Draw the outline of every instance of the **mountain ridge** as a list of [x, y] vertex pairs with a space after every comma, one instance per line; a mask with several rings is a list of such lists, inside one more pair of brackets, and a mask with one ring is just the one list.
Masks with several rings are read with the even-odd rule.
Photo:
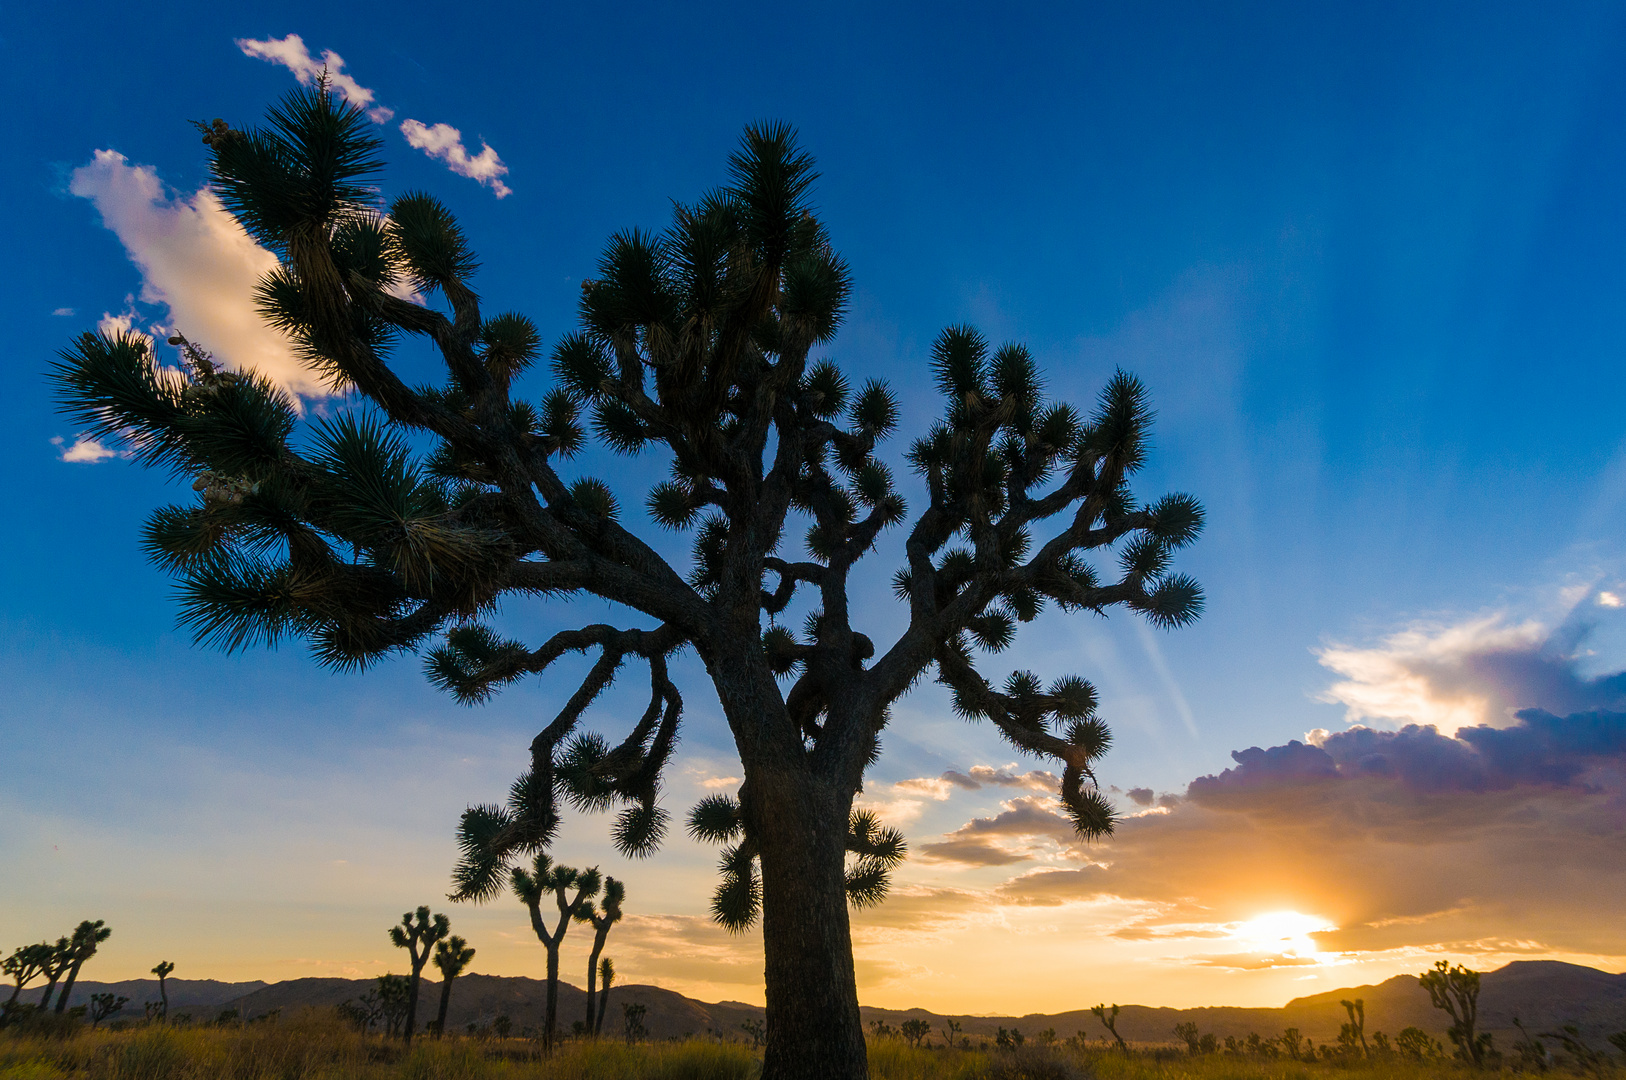
[[[1413, 975], [1398, 975], [1381, 982], [1303, 996], [1275, 1008], [1216, 1006], [1182, 1008], [1124, 1005], [1117, 1019], [1118, 1031], [1131, 1042], [1168, 1043], [1178, 1023], [1196, 1023], [1204, 1033], [1242, 1038], [1253, 1031], [1270, 1037], [1291, 1026], [1320, 1044], [1334, 1041], [1347, 1016], [1339, 1001], [1361, 997], [1365, 1003], [1367, 1036], [1381, 1030], [1392, 1036], [1413, 1025], [1443, 1041], [1446, 1022]], [[1558, 961], [1516, 961], [1482, 976], [1481, 1029], [1495, 1033], [1499, 1046], [1511, 1046], [1515, 1015], [1534, 1033], [1573, 1022], [1587, 1039], [1596, 1040], [1626, 1028], [1626, 975]], [[375, 980], [311, 977], [272, 983], [169, 979], [171, 1013], [190, 1012], [196, 1020], [213, 1019], [221, 1011], [236, 1008], [244, 1019], [309, 1007], [329, 1008], [369, 992]], [[607, 1032], [621, 1032], [621, 1004], [644, 1004], [644, 1026], [654, 1039], [714, 1033], [740, 1038], [744, 1023], [763, 1019], [763, 1007], [735, 1001], [706, 1003], [651, 984], [613, 986], [605, 1025]], [[453, 988], [447, 1026], [454, 1031], [507, 1014], [516, 1033], [542, 1028], [546, 981], [523, 976], [500, 976], [471, 973], [459, 977]], [[860, 1006], [865, 1026], [879, 1020], [895, 1028], [907, 1019], [926, 1019], [939, 1039], [950, 1016], [960, 1021], [962, 1032], [974, 1040], [991, 1036], [1001, 1027], [1018, 1027], [1030, 1036], [1049, 1028], [1064, 1038], [1082, 1032], [1094, 1042], [1109, 1037], [1088, 1008], [1019, 1015], [946, 1014], [920, 1008], [896, 1009]], [[74, 987], [73, 1003], [84, 1003], [92, 993], [112, 992], [130, 997], [134, 1013], [145, 1001], [158, 999], [156, 979], [103, 983], [81, 980]], [[563, 1031], [585, 1016], [586, 994], [580, 987], [561, 981], [557, 1013]], [[420, 994], [420, 1023], [435, 1016], [441, 985], [426, 978]], [[37, 989], [23, 998], [37, 1000]]]

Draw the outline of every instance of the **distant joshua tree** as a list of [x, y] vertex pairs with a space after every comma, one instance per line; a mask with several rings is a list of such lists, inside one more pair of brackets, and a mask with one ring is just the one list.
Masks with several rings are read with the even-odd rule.
[[[547, 953], [547, 985], [544, 1042], [550, 1050], [556, 1038], [560, 946], [570, 923], [578, 917], [585, 903], [598, 894], [601, 876], [595, 867], [581, 872], [563, 865], [554, 866], [546, 852], [536, 852], [530, 872], [522, 867], [514, 867], [511, 872], [512, 891], [529, 909], [533, 929]], [[553, 893], [559, 916], [555, 929], [550, 933], [543, 922], [541, 902], [549, 892]], [[575, 891], [574, 899], [567, 896], [573, 887]]]
[[1197, 1024], [1193, 1022], [1187, 1022], [1174, 1025], [1174, 1034], [1186, 1044], [1191, 1055], [1196, 1057], [1201, 1051], [1201, 1043], [1202, 1037]]
[[950, 1047], [956, 1046], [961, 1036], [962, 1026], [961, 1022], [952, 1018], [945, 1018], [943, 1032], [946, 1045]]
[[1488, 1033], [1476, 1034], [1477, 1002], [1480, 990], [1480, 974], [1461, 965], [1451, 966], [1444, 960], [1437, 962], [1432, 970], [1419, 975], [1420, 984], [1428, 993], [1434, 1007], [1447, 1012], [1453, 1022], [1447, 1033], [1457, 1048], [1457, 1056], [1477, 1068], [1484, 1067], [1486, 1057], [1492, 1050], [1492, 1036]]
[[623, 1003], [624, 1028], [626, 1041], [629, 1045], [638, 1041], [647, 1035], [648, 1031], [643, 1022], [647, 1010], [645, 1005], [641, 1003]]
[[377, 992], [387, 1036], [401, 1033], [413, 1002], [412, 979], [404, 975], [387, 974], [377, 979]]
[[615, 970], [612, 960], [606, 957], [601, 960], [599, 965], [600, 985], [596, 1019], [593, 1026], [593, 1033], [596, 1037], [602, 1032], [606, 1011], [609, 991], [615, 976]]
[[625, 898], [625, 884], [612, 877], [606, 877], [604, 888], [604, 896], [600, 907], [596, 907], [591, 899], [587, 900], [575, 917], [580, 921], [590, 923], [594, 927], [595, 935], [588, 962], [585, 1029], [596, 1035], [596, 1017], [602, 1013], [602, 1009], [595, 1009], [596, 981], [599, 959], [611, 928], [623, 918], [622, 904]]
[[464, 971], [477, 951], [467, 945], [466, 940], [459, 936], [454, 936], [438, 943], [434, 955], [434, 963], [442, 977], [442, 986], [435, 1028], [437, 1039], [444, 1034], [453, 980]]
[[0, 972], [14, 981], [14, 988], [11, 996], [0, 1011], [0, 1022], [11, 1016], [16, 1009], [21, 992], [29, 982], [42, 975], [47, 975], [56, 955], [56, 948], [48, 943], [43, 942], [38, 944], [22, 946], [15, 949], [4, 961], [0, 961]]
[[1116, 1041], [1118, 1048], [1122, 1050], [1127, 1050], [1127, 1046], [1123, 1038], [1116, 1030], [1116, 1020], [1120, 1011], [1120, 1006], [1115, 1003], [1108, 1007], [1103, 1003], [1094, 1007], [1090, 1010], [1103, 1024]]
[[918, 1047], [930, 1032], [931, 1028], [930, 1022], [922, 1018], [913, 1018], [902, 1022], [899, 1029], [902, 1035], [911, 1047]]
[[167, 993], [167, 976], [173, 972], [175, 965], [168, 961], [162, 961], [150, 971], [159, 979], [162, 1003], [161, 1008], [161, 1017], [167, 1020], [169, 1004]]
[[423, 968], [430, 958], [433, 947], [449, 935], [449, 918], [443, 914], [431, 915], [428, 905], [420, 905], [415, 912], [403, 913], [401, 924], [390, 928], [389, 935], [393, 945], [409, 950], [411, 969], [404, 1027], [404, 1040], [410, 1044], [414, 1031], [421, 973]]
[[100, 944], [110, 936], [112, 930], [104, 925], [103, 920], [84, 920], [76, 927], [69, 942], [67, 961], [67, 978], [55, 1006], [55, 1012], [61, 1014], [65, 1012], [75, 982], [84, 963], [96, 953]]
[[1410, 1026], [1403, 1029], [1395, 1038], [1395, 1049], [1403, 1056], [1416, 1061], [1423, 1061], [1443, 1056], [1443, 1047], [1420, 1028]]
[[89, 1014], [93, 1027], [98, 1027], [99, 1023], [121, 1011], [126, 1003], [130, 1000], [127, 996], [116, 995], [112, 993], [97, 993], [91, 995]]
[[1341, 1026], [1339, 1042], [1352, 1052], [1358, 1040], [1362, 1057], [1371, 1056], [1364, 1034], [1364, 999], [1357, 998], [1352, 1001], [1347, 999], [1340, 1002], [1348, 1014], [1350, 1020]]
[[62, 977], [72, 965], [72, 945], [69, 938], [60, 936], [56, 943], [47, 947], [49, 952], [44, 955], [42, 974], [48, 980], [36, 1009], [42, 1012], [48, 1009], [53, 993]]

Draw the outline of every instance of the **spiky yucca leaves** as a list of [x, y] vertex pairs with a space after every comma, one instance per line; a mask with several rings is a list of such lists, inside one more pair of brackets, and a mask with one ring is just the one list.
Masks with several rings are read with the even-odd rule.
[[[759, 867], [760, 850], [750, 833], [749, 819], [738, 800], [719, 794], [705, 797], [690, 811], [687, 826], [692, 839], [725, 845], [719, 867], [721, 881], [714, 893], [711, 908], [714, 920], [732, 932], [743, 932], [755, 924], [760, 914], [762, 898]], [[899, 830], [883, 825], [873, 811], [857, 808], [851, 812], [845, 843], [849, 857], [844, 883], [848, 901], [855, 907], [873, 906], [884, 900], [889, 890], [891, 870], [907, 856], [907, 843]]]
[[[429, 679], [467, 704], [583, 653], [587, 672], [530, 747], [530, 759], [504, 805], [473, 807], [464, 815], [454, 896], [490, 898], [555, 834], [562, 800], [582, 810], [614, 809], [613, 840], [627, 854], [648, 854], [669, 828], [659, 780], [678, 738], [682, 701], [667, 669], [673, 654], [692, 647], [709, 674], [750, 782], [767, 776], [760, 798], [739, 810], [752, 827], [728, 848], [726, 919], [761, 908], [765, 925], [798, 925], [803, 938], [765, 937], [771, 1041], [764, 1076], [862, 1074], [863, 1051], [843, 897], [876, 898], [893, 848], [849, 816], [895, 701], [928, 672], [949, 685], [964, 716], [989, 719], [1018, 748], [1063, 762], [1062, 800], [1086, 836], [1109, 830], [1112, 816], [1090, 772], [1107, 739], [1087, 683], [981, 673], [1045, 607], [1100, 613], [1120, 604], [1165, 627], [1196, 617], [1202, 594], [1170, 561], [1201, 529], [1202, 509], [1186, 495], [1140, 505], [1128, 484], [1146, 459], [1151, 413], [1142, 387], [1126, 374], [1112, 378], [1092, 416], [1047, 398], [1031, 356], [1017, 344], [993, 348], [969, 327], [946, 330], [932, 352], [942, 417], [906, 454], [919, 493], [895, 586], [908, 609], [906, 630], [880, 645], [853, 624], [852, 569], [908, 511], [881, 445], [899, 424], [899, 400], [882, 382], [857, 380], [823, 355], [840, 326], [852, 283], [810, 200], [814, 164], [782, 124], [748, 128], [722, 187], [676, 209], [665, 231], [626, 230], [612, 238], [580, 297], [580, 327], [557, 343], [543, 373], [541, 335], [522, 315], [482, 313], [474, 247], [448, 208], [427, 194], [376, 197], [376, 144], [367, 121], [319, 85], [290, 95], [261, 131], [214, 124], [207, 133], [214, 179], [238, 221], [282, 260], [256, 296], [262, 310], [351, 401], [317, 422], [261, 378], [220, 369], [185, 341], [181, 368], [163, 368], [144, 341], [126, 336], [81, 338], [55, 371], [65, 406], [84, 428], [196, 483], [197, 500], [155, 514], [145, 538], [154, 560], [181, 580], [181, 616], [202, 641], [232, 648], [303, 638], [329, 666], [359, 667], [401, 649], [426, 648]], [[596, 597], [629, 622], [568, 629], [539, 644], [511, 639], [488, 624], [500, 600]], [[649, 492], [627, 492], [617, 479], [566, 472], [589, 439], [622, 453], [658, 453], [671, 472]], [[582, 732], [583, 717], [629, 663], [649, 673], [649, 705], [610, 737]], [[445, 368], [432, 385], [410, 386], [391, 365], [392, 351], [409, 336], [432, 348]], [[635, 535], [635, 506], [691, 545], [686, 566]], [[789, 910], [810, 903], [824, 913], [815, 949]], [[817, 1002], [846, 1002], [838, 1021], [795, 1005], [800, 986]], [[537, 399], [515, 396], [523, 380], [541, 377]], [[832, 853], [852, 846], [844, 873]]]

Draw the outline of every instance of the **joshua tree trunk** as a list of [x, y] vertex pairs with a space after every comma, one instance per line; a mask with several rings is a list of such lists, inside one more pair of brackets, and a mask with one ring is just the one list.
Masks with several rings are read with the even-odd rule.
[[760, 845], [763, 882], [762, 922], [765, 957], [767, 1044], [762, 1080], [789, 1080], [837, 1077], [858, 1080], [868, 1076], [866, 1048], [857, 1000], [845, 879], [845, 831], [830, 826], [847, 821], [851, 801], [820, 790], [804, 773], [787, 776], [782, 769], [766, 776], [748, 769], [747, 784], [755, 790], [772, 790], [777, 796], [753, 810], [754, 833]]
[[49, 1005], [51, 997], [60, 979], [60, 972], [53, 972], [43, 992], [37, 1009], [42, 1012], [46, 1010]]
[[442, 987], [436, 1021], [436, 1037], [440, 1038], [444, 1036], [453, 979], [445, 978], [442, 983]]
[[559, 948], [557, 944], [547, 944], [546, 948], [547, 954], [547, 983], [545, 1023], [546, 1045], [551, 1052], [556, 1039], [556, 1028], [559, 968]]
[[585, 1031], [590, 1034], [595, 1034], [595, 1028], [597, 985], [597, 964], [607, 936], [607, 930], [601, 934], [596, 934], [590, 956], [588, 968], [586, 989], [587, 993], [586, 1002]]
[[599, 992], [596, 1017], [593, 1021], [592, 1032], [595, 1038], [601, 1033], [607, 1009], [608, 996], [611, 986], [613, 974], [613, 967], [609, 960], [603, 960], [603, 976], [602, 987]]
[[414, 962], [410, 979], [407, 1010], [404, 1031], [404, 1040], [409, 1044], [414, 1033], [416, 1013], [419, 995], [421, 967], [418, 963]]
[[76, 978], [85, 959], [80, 958], [74, 961], [68, 972], [67, 978], [59, 995], [54, 1011], [59, 1014], [65, 1012]]

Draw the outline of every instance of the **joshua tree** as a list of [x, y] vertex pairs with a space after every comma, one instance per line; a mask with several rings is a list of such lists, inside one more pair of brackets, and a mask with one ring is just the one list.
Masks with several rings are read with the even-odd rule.
[[[570, 867], [553, 865], [546, 852], [536, 852], [530, 871], [516, 866], [511, 871], [511, 886], [514, 893], [527, 907], [534, 932], [546, 950], [547, 960], [546, 1012], [544, 1042], [550, 1049], [555, 1041], [559, 971], [559, 949], [570, 922], [578, 918], [584, 904], [597, 894], [601, 883], [597, 868], [579, 872]], [[560, 915], [552, 933], [545, 927], [541, 909], [542, 900], [551, 891]], [[567, 896], [573, 887], [576, 891], [574, 898]]]
[[1364, 999], [1357, 998], [1352, 1001], [1347, 999], [1341, 1000], [1340, 1004], [1345, 1008], [1349, 1018], [1348, 1022], [1342, 1025], [1339, 1042], [1346, 1042], [1347, 1047], [1352, 1051], [1357, 1040], [1363, 1057], [1371, 1056], [1364, 1034]]
[[0, 965], [0, 972], [14, 980], [14, 989], [0, 1014], [0, 1018], [9, 1017], [16, 1008], [21, 993], [28, 983], [42, 975], [48, 975], [55, 958], [56, 947], [43, 942], [38, 944], [17, 947]]
[[469, 947], [461, 936], [454, 936], [437, 944], [434, 956], [434, 962], [442, 977], [442, 986], [435, 1028], [437, 1038], [444, 1034], [453, 980], [464, 971], [476, 953], [476, 949]]
[[400, 925], [392, 926], [389, 931], [390, 939], [395, 946], [407, 949], [410, 957], [411, 969], [404, 1027], [404, 1040], [410, 1044], [414, 1031], [421, 973], [436, 944], [446, 938], [449, 933], [449, 918], [443, 914], [431, 915], [428, 905], [420, 905], [415, 912], [404, 913]]
[[930, 1032], [931, 1028], [930, 1022], [922, 1018], [912, 1018], [901, 1023], [899, 1031], [911, 1047], [918, 1047]]
[[121, 1011], [126, 1003], [130, 1000], [127, 996], [122, 996], [111, 993], [97, 993], [91, 995], [89, 1014], [93, 1027], [97, 1027], [104, 1020]]
[[962, 1026], [961, 1022], [952, 1018], [945, 1018], [943, 1031], [942, 1031], [946, 1046], [951, 1047], [956, 1046], [961, 1034]]
[[44, 955], [42, 974], [48, 979], [37, 1008], [41, 1012], [45, 1011], [49, 1006], [52, 995], [62, 977], [70, 968], [73, 962], [73, 949], [71, 940], [66, 937], [60, 937], [55, 944], [47, 947], [49, 951]]
[[96, 953], [100, 944], [110, 936], [112, 930], [105, 926], [103, 920], [84, 920], [76, 927], [69, 943], [67, 977], [56, 1003], [55, 1013], [64, 1013], [75, 982], [84, 963]]
[[1090, 1012], [1100, 1020], [1115, 1040], [1119, 1049], [1127, 1051], [1127, 1046], [1123, 1038], [1116, 1030], [1116, 1020], [1121, 1008], [1115, 1003], [1108, 1007], [1103, 1003], [1091, 1008]]
[[1202, 1037], [1197, 1024], [1193, 1022], [1186, 1022], [1175, 1025], [1174, 1032], [1177, 1037], [1186, 1043], [1190, 1054], [1196, 1057], [1201, 1051]]
[[625, 1037], [628, 1044], [635, 1043], [648, 1034], [647, 1030], [643, 1022], [647, 1009], [645, 1005], [640, 1003], [623, 1003], [624, 1029]]
[[596, 1035], [595, 1017], [600, 1010], [595, 1010], [596, 980], [599, 959], [611, 928], [623, 918], [622, 904], [625, 898], [624, 884], [613, 877], [605, 877], [603, 902], [597, 908], [590, 898], [581, 906], [576, 917], [580, 921], [591, 923], [595, 932], [594, 941], [590, 952], [587, 976], [587, 993], [585, 1030]]
[[412, 1003], [412, 980], [406, 975], [387, 974], [377, 978], [377, 993], [386, 1035], [395, 1035], [401, 1032], [408, 1019]]
[[167, 976], [173, 972], [175, 965], [168, 961], [160, 961], [151, 971], [159, 979], [162, 1005], [162, 1016], [167, 1019], [169, 1004], [167, 994]]
[[1432, 970], [1422, 973], [1419, 982], [1429, 995], [1434, 1007], [1445, 1011], [1453, 1019], [1447, 1035], [1457, 1047], [1458, 1056], [1475, 1067], [1482, 1067], [1486, 1054], [1492, 1047], [1489, 1033], [1476, 1034], [1477, 1014], [1477, 1000], [1480, 989], [1480, 974], [1461, 965], [1451, 966], [1444, 960], [1436, 962]]
[[595, 1037], [601, 1034], [606, 1011], [609, 992], [615, 976], [615, 970], [612, 960], [606, 957], [600, 961], [599, 972], [599, 985], [597, 1014], [593, 1024], [593, 1033]]
[[[495, 896], [513, 863], [546, 846], [558, 823], [557, 793], [588, 809], [622, 803], [612, 834], [623, 853], [649, 854], [668, 829], [658, 784], [677, 738], [682, 702], [668, 660], [688, 648], [702, 660], [743, 764], [736, 832], [718, 914], [733, 925], [762, 919], [768, 1027], [764, 1079], [867, 1075], [846, 905], [880, 899], [889, 849], [867, 850], [850, 812], [895, 701], [928, 674], [949, 686], [960, 714], [990, 721], [1017, 749], [1061, 763], [1060, 804], [1083, 837], [1106, 836], [1116, 819], [1092, 772], [1110, 739], [1088, 682], [1018, 671], [996, 686], [977, 670], [1047, 605], [1096, 615], [1122, 605], [1166, 629], [1198, 616], [1202, 591], [1169, 562], [1201, 530], [1202, 508], [1188, 495], [1139, 504], [1129, 482], [1146, 459], [1151, 413], [1142, 385], [1122, 372], [1110, 379], [1092, 417], [1046, 397], [1032, 357], [1020, 344], [993, 349], [973, 328], [946, 329], [932, 350], [942, 416], [908, 451], [921, 507], [905, 531], [895, 591], [907, 614], [896, 639], [878, 642], [854, 625], [852, 569], [908, 512], [877, 449], [898, 424], [898, 401], [879, 381], [854, 390], [835, 363], [816, 358], [838, 331], [852, 284], [810, 202], [814, 163], [781, 124], [749, 128], [731, 162], [729, 184], [676, 211], [666, 234], [618, 233], [581, 296], [581, 327], [553, 350], [554, 385], [536, 406], [513, 396], [516, 381], [542, 354], [540, 333], [523, 315], [484, 313], [472, 282], [478, 260], [449, 210], [423, 193], [378, 200], [379, 143], [368, 119], [318, 85], [285, 98], [264, 129], [241, 132], [219, 119], [206, 132], [214, 190], [249, 234], [283, 260], [257, 293], [261, 308], [355, 404], [297, 434], [301, 411], [263, 376], [225, 371], [178, 333], [183, 366], [164, 367], [142, 337], [83, 334], [54, 370], [67, 409], [82, 429], [192, 481], [200, 501], [157, 511], [143, 536], [153, 559], [180, 578], [182, 618], [201, 642], [236, 649], [306, 638], [323, 664], [350, 670], [429, 643], [429, 679], [471, 705], [575, 652], [597, 654], [582, 684], [537, 738], [508, 804], [467, 811], [457, 896]], [[689, 568], [641, 535], [607, 482], [567, 470], [589, 432], [613, 452], [659, 451], [673, 475], [638, 500], [659, 524], [693, 537]], [[560, 632], [536, 647], [501, 638], [477, 620], [509, 596], [603, 598], [624, 618]], [[578, 732], [584, 713], [629, 659], [649, 670], [650, 707], [617, 744]], [[411, 387], [386, 361], [402, 336], [423, 337], [446, 363], [441, 385]], [[445, 310], [399, 297], [408, 291], [445, 302]], [[776, 620], [805, 614], [799, 635]]]

